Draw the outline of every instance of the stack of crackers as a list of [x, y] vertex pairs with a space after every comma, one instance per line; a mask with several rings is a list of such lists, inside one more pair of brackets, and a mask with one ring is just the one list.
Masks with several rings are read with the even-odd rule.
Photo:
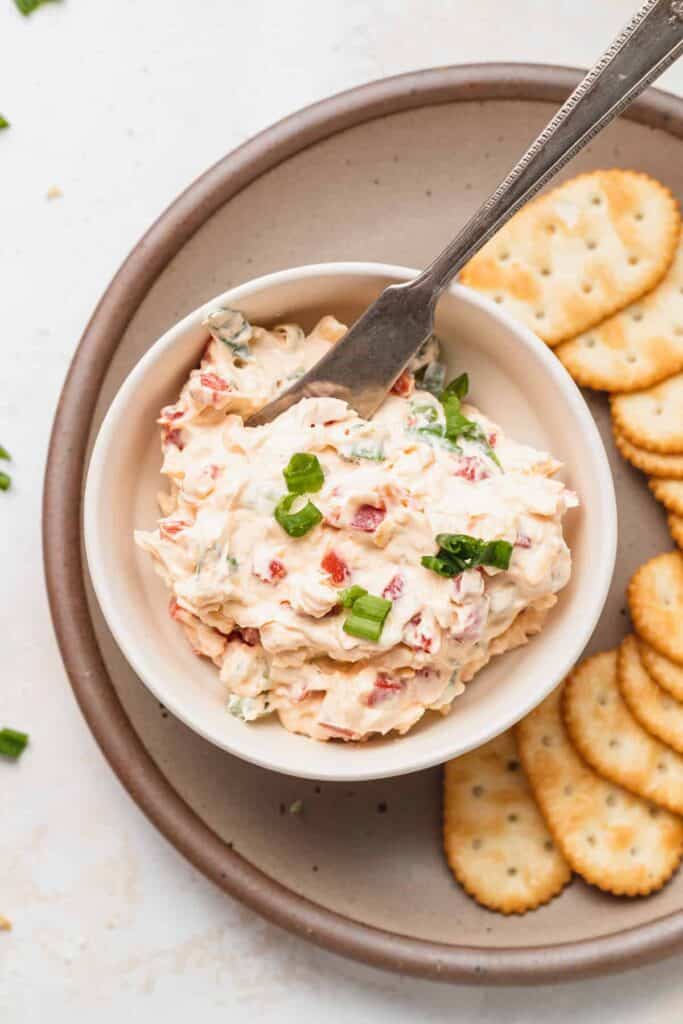
[[[683, 554], [676, 550], [660, 554], [635, 571], [627, 595], [634, 629], [617, 651], [602, 652], [581, 662], [562, 685], [513, 730], [445, 766], [444, 789], [444, 845], [449, 865], [466, 891], [486, 907], [505, 913], [525, 913], [556, 896], [575, 874], [613, 895], [644, 896], [663, 887], [683, 858]], [[489, 295], [551, 345], [578, 384], [609, 392], [616, 444], [623, 456], [648, 475], [651, 492], [666, 507], [672, 538], [683, 549], [683, 247], [679, 206], [663, 184], [633, 171], [609, 170], [578, 176], [526, 207], [475, 257], [461, 275], [464, 283]]]

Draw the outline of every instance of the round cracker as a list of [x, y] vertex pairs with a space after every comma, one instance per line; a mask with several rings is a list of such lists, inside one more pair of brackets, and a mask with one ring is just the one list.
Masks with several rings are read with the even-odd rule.
[[634, 445], [656, 453], [679, 454], [683, 451], [683, 373], [679, 373], [650, 388], [629, 394], [612, 395], [610, 399], [611, 412], [615, 428]]
[[633, 716], [647, 732], [678, 752], [683, 754], [683, 705], [672, 697], [666, 690], [662, 689], [648, 673], [641, 659], [637, 640], [633, 635], [625, 639], [620, 648], [618, 658], [617, 679], [620, 693]]
[[656, 556], [636, 570], [628, 586], [628, 601], [632, 619], [638, 635], [663, 655], [678, 664], [683, 666], [683, 555], [676, 550]]
[[662, 184], [642, 173], [612, 168], [579, 175], [526, 205], [462, 270], [461, 282], [485, 294], [523, 322], [551, 346], [574, 337], [641, 297], [662, 279], [672, 262], [680, 234], [680, 214], [676, 200]]
[[516, 727], [516, 735], [520, 757], [535, 797], [551, 833], [571, 867], [587, 881], [616, 895], [645, 895], [662, 887], [675, 871], [683, 853], [683, 822], [678, 818], [600, 777], [574, 750], [561, 719], [560, 708], [561, 689], [557, 689]]
[[617, 651], [609, 651], [588, 658], [572, 672], [566, 684], [562, 706], [563, 719], [571, 741], [579, 753], [595, 771], [607, 779], [677, 814], [683, 813], [683, 756], [649, 735], [632, 715], [622, 697], [617, 682]]
[[488, 743], [446, 764], [444, 771], [443, 836], [446, 857], [453, 874], [467, 892], [484, 907], [507, 914], [522, 914], [547, 902], [561, 891], [570, 879], [571, 869], [553, 841], [535, 802], [519, 760], [513, 733], [509, 730]]
[[679, 516], [683, 516], [683, 480], [668, 479], [664, 479], [653, 477], [648, 482], [649, 487], [657, 500], [670, 512]]
[[583, 386], [615, 392], [629, 392], [647, 388], [683, 370], [683, 236], [677, 248], [673, 263], [663, 280], [649, 294], [589, 331], [556, 347], [556, 353], [577, 383]]
[[683, 666], [675, 664], [641, 639], [639, 639], [639, 651], [642, 662], [648, 672], [661, 688], [668, 692], [674, 699], [683, 702]]
[[677, 480], [683, 479], [683, 455], [663, 454], [654, 453], [633, 444], [618, 431], [614, 428], [614, 436], [616, 445], [622, 456], [637, 468], [651, 476]]
[[667, 518], [667, 520], [670, 532], [673, 539], [679, 548], [683, 550], [683, 517], [678, 515], [670, 514]]

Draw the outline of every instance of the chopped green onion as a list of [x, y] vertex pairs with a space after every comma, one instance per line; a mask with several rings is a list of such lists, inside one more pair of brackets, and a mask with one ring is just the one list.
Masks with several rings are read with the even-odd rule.
[[246, 722], [250, 722], [270, 713], [269, 702], [267, 694], [253, 697], [230, 694], [228, 700], [228, 711], [234, 716]]
[[477, 426], [462, 413], [459, 399], [454, 396], [450, 396], [442, 400], [446, 422], [445, 435], [448, 439], [454, 442], [461, 436], [466, 436], [473, 426]]
[[0, 459], [10, 461], [11, 457], [8, 451], [0, 444]]
[[30, 14], [49, 0], [15, 0], [15, 5], [22, 14], [26, 16]]
[[295, 494], [313, 493], [320, 490], [324, 482], [324, 474], [317, 457], [309, 453], [296, 453], [291, 458], [283, 473], [289, 492]]
[[0, 732], [0, 755], [15, 760], [19, 758], [27, 746], [29, 741], [28, 735], [9, 728], [3, 728]]
[[469, 390], [469, 379], [467, 373], [463, 373], [448, 384], [439, 397], [442, 402], [449, 398], [454, 397], [460, 401], [465, 398]]
[[9, 490], [11, 483], [11, 479], [9, 475], [4, 472], [0, 472], [0, 490], [5, 491]]
[[467, 418], [461, 411], [461, 402], [467, 395], [469, 388], [469, 381], [467, 373], [463, 373], [449, 383], [440, 396], [440, 400], [443, 406], [446, 420], [445, 437], [455, 445], [460, 437], [481, 444], [490, 458], [502, 470], [502, 466], [495, 452], [488, 442], [487, 436], [479, 424]]
[[432, 404], [425, 404], [423, 405], [414, 405], [413, 408], [414, 413], [418, 415], [429, 424], [435, 423], [439, 421], [439, 415], [436, 407]]
[[250, 358], [249, 342], [252, 337], [252, 330], [251, 325], [246, 319], [241, 312], [227, 307], [220, 308], [209, 314], [205, 322], [208, 327], [213, 338], [223, 343], [230, 349], [234, 356], [247, 360]]
[[392, 605], [392, 601], [366, 593], [364, 593], [353, 601], [350, 613], [344, 623], [343, 628], [346, 633], [355, 637], [373, 642], [378, 642], [381, 636], [384, 624]]
[[439, 362], [432, 362], [417, 372], [415, 376], [416, 382], [421, 389], [429, 392], [437, 397], [442, 391], [444, 387], [445, 377], [445, 368], [443, 364]]
[[457, 569], [451, 561], [437, 554], [433, 556], [423, 556], [421, 559], [422, 566], [444, 577], [453, 577], [459, 574], [460, 570]]
[[384, 461], [385, 457], [380, 445], [370, 446], [355, 445], [351, 447], [349, 455], [351, 459], [359, 459], [371, 461]]
[[368, 593], [365, 589], [357, 585], [344, 589], [340, 593], [339, 600], [342, 606], [346, 608], [351, 608], [356, 600]]
[[290, 512], [292, 505], [300, 496], [294, 493], [286, 495], [278, 502], [274, 512], [275, 519], [290, 537], [301, 537], [322, 521], [322, 515], [319, 509], [312, 503], [308, 501], [305, 506], [296, 512]]
[[0, 114], [0, 130], [5, 129], [10, 127], [10, 123], [4, 116]]
[[506, 570], [508, 569], [512, 552], [512, 544], [503, 540], [486, 541], [466, 535], [440, 534], [435, 538], [439, 548], [436, 555], [422, 556], [421, 563], [424, 567], [446, 577], [453, 577], [468, 569], [484, 565]]

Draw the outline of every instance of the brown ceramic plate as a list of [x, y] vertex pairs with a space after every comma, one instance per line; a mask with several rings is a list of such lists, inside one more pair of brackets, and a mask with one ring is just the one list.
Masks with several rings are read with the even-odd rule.
[[[528, 983], [617, 969], [663, 956], [683, 942], [683, 874], [649, 900], [611, 899], [577, 881], [559, 898], [527, 918], [504, 918], [477, 907], [451, 880], [440, 851], [440, 771], [433, 770], [402, 778], [353, 786], [302, 782], [245, 764], [212, 747], [165, 713], [131, 671], [110, 637], [90, 590], [81, 552], [80, 498], [89, 445], [115, 390], [145, 348], [186, 313], [228, 286], [272, 270], [316, 261], [358, 259], [421, 266], [451, 236], [576, 84], [579, 72], [548, 67], [485, 65], [426, 71], [370, 84], [302, 111], [260, 135], [212, 168], [171, 206], [129, 256], [99, 304], [78, 348], [57, 412], [47, 468], [44, 511], [44, 550], [51, 608], [63, 658], [80, 706], [105, 755], [130, 793], [168, 840], [220, 887], [278, 924], [339, 953], [382, 967], [432, 978]], [[575, 161], [570, 173], [601, 166], [635, 167], [655, 175], [683, 195], [683, 101], [653, 91]], [[591, 403], [611, 454], [622, 521], [617, 575], [591, 649], [614, 644], [627, 628], [623, 602], [624, 584], [637, 564], [670, 544], [662, 516], [640, 476], [620, 461], [610, 442], [605, 398], [595, 395]], [[285, 811], [298, 798], [305, 804], [300, 816]]]

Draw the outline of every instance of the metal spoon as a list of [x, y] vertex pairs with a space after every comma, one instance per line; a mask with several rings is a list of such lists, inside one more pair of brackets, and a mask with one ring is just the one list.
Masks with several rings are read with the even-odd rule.
[[330, 396], [343, 399], [364, 418], [369, 418], [381, 404], [391, 386], [432, 332], [437, 298], [468, 260], [494, 235], [503, 224], [601, 130], [683, 53], [683, 0], [648, 0], [591, 70], [501, 184], [455, 238], [418, 277], [408, 283], [389, 286], [348, 331], [343, 340], [298, 381], [247, 421], [250, 426], [265, 424], [304, 397]]

